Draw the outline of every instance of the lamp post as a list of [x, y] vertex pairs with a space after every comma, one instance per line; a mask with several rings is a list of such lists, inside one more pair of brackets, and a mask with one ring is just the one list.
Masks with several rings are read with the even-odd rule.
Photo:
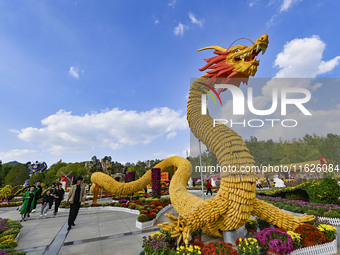
[[203, 176], [202, 169], [203, 169], [202, 165], [201, 150], [201, 142], [199, 139], [199, 150], [200, 166], [201, 182], [202, 192], [202, 196], [203, 200], [205, 200], [204, 191], [204, 186], [203, 188], [204, 183], [203, 180]]

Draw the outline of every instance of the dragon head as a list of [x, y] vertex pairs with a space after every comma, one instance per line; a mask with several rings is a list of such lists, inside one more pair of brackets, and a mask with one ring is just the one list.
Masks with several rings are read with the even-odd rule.
[[203, 77], [210, 78], [208, 83], [214, 83], [218, 79], [223, 79], [218, 82], [221, 83], [225, 83], [230, 82], [230, 78], [240, 78], [241, 81], [246, 82], [250, 76], [254, 76], [257, 70], [257, 66], [259, 65], [259, 60], [258, 56], [261, 51], [263, 55], [267, 48], [269, 42], [267, 33], [256, 39], [256, 42], [249, 46], [241, 45], [235, 45], [229, 48], [228, 49], [220, 46], [211, 46], [200, 49], [198, 51], [209, 49], [215, 49], [214, 53], [218, 55], [211, 58], [204, 60], [208, 63], [202, 68], [198, 70], [203, 71], [209, 69], [213, 69], [208, 71]]

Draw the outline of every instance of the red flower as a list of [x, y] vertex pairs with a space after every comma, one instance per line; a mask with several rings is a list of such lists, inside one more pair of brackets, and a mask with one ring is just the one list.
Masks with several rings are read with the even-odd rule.
[[237, 238], [235, 242], [236, 246], [238, 246], [240, 241], [241, 241], [245, 238], [238, 237], [240, 238]]
[[204, 246], [205, 246], [203, 242], [199, 241], [196, 241], [191, 244], [194, 246], [199, 246], [201, 249], [202, 250]]

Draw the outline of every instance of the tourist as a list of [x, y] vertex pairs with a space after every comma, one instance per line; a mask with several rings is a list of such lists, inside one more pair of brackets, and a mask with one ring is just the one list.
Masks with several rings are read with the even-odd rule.
[[206, 185], [207, 189], [206, 195], [208, 195], [208, 192], [210, 192], [212, 196], [212, 186], [210, 178], [209, 180], [208, 180]]
[[34, 203], [32, 212], [33, 214], [36, 210], [37, 200], [41, 198], [42, 190], [41, 183], [39, 180], [36, 184], [36, 188], [34, 192], [35, 194], [34, 200], [33, 204]]
[[64, 188], [63, 190], [62, 185], [60, 182], [58, 185], [58, 189], [56, 189], [56, 190], [53, 196], [54, 196], [55, 200], [54, 215], [56, 215], [58, 211], [58, 209], [62, 200], [64, 199]]
[[75, 226], [75, 220], [79, 211], [81, 201], [85, 202], [85, 187], [82, 183], [83, 179], [81, 176], [76, 179], [76, 184], [72, 185], [71, 190], [70, 188], [69, 194], [67, 200], [71, 204], [70, 209], [68, 221], [68, 230], [70, 230], [72, 226]]
[[272, 188], [270, 181], [270, 179], [268, 177], [267, 180], [268, 188]]
[[52, 187], [50, 189], [51, 198], [49, 202], [49, 209], [52, 209], [53, 204], [54, 200], [54, 194], [56, 193], [57, 189], [54, 183], [53, 185], [52, 183]]
[[28, 189], [30, 190], [26, 192], [23, 197], [23, 204], [21, 208], [20, 215], [21, 213], [21, 218], [20, 222], [24, 221], [22, 220], [26, 221], [26, 218], [29, 217], [30, 212], [33, 210], [35, 196], [34, 192], [35, 190], [35, 186], [32, 186]]
[[256, 185], [258, 189], [262, 189], [261, 180], [258, 178], [256, 182]]
[[47, 212], [49, 208], [49, 203], [51, 199], [52, 199], [50, 190], [48, 189], [45, 193], [42, 200], [41, 212], [40, 217], [44, 216], [43, 215], [47, 216]]

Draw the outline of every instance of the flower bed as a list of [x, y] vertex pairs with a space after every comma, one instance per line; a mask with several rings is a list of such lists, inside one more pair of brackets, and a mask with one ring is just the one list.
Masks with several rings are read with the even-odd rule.
[[[129, 201], [125, 199], [121, 199], [117, 202], [97, 204], [91, 204], [85, 203], [81, 205], [82, 208], [91, 207], [99, 208], [112, 207], [110, 210], [113, 208], [120, 208], [124, 209], [125, 208], [129, 210], [123, 210], [124, 211], [130, 212], [129, 209], [135, 211], [134, 214], [139, 214], [137, 221], [141, 223], [148, 222], [153, 226], [154, 222], [153, 220], [157, 218], [158, 213], [162, 213], [169, 208], [171, 203], [170, 198], [166, 197], [162, 197], [158, 199], [156, 198], [141, 198], [138, 200]], [[60, 208], [68, 208], [71, 206], [67, 203], [63, 202], [60, 204]], [[139, 228], [146, 228], [141, 224], [135, 224], [141, 227]]]
[[15, 250], [15, 248], [18, 244], [16, 240], [16, 238], [20, 232], [21, 227], [23, 226], [18, 222], [12, 220], [6, 219], [1, 219], [0, 217], [0, 254], [3, 255], [9, 254], [14, 255], [22, 255], [26, 253], [24, 252], [20, 252]]
[[293, 251], [290, 255], [318, 255], [316, 254], [328, 255], [337, 254], [337, 239], [336, 239], [331, 242], [319, 245], [308, 247], [298, 249]]
[[14, 207], [19, 206], [24, 202], [22, 201], [6, 201], [2, 200], [4, 201], [0, 201], [0, 207]]
[[290, 198], [295, 198], [308, 201], [315, 203], [326, 204], [337, 203], [340, 196], [340, 187], [336, 178], [325, 178], [321, 180], [316, 180], [305, 182], [297, 186], [278, 189], [262, 190], [258, 190], [255, 192], [259, 195], [262, 195], [275, 197]]
[[340, 218], [340, 206], [339, 206], [335, 204], [328, 204], [312, 203], [300, 200], [296, 200], [278, 197], [274, 197], [268, 196], [257, 195], [258, 198], [272, 204], [281, 209], [297, 213], [307, 213], [307, 214], [316, 216], [332, 218]]
[[[183, 245], [179, 243], [178, 248], [172, 239], [172, 243], [164, 237], [165, 233], [168, 232], [167, 236], [171, 236], [171, 232], [161, 230], [162, 233], [158, 232], [147, 237], [144, 237], [143, 246], [147, 255], [166, 254], [174, 255], [175, 254], [201, 254], [205, 255], [218, 254], [249, 255], [272, 254], [312, 255], [320, 254], [329, 255], [337, 253], [337, 242], [335, 234], [336, 228], [315, 220], [314, 225], [310, 224], [303, 224], [293, 231], [287, 231], [283, 229], [279, 229], [274, 227], [266, 228], [258, 232], [255, 237], [239, 238], [236, 241], [236, 251], [230, 243], [217, 241], [206, 244], [198, 241], [191, 240], [190, 245]], [[316, 245], [311, 246], [305, 241], [315, 241]], [[162, 253], [165, 248], [167, 253]], [[177, 236], [176, 233], [172, 235]]]
[[139, 219], [137, 217], [136, 223], [136, 227], [140, 229], [144, 229], [154, 226], [157, 219], [166, 211], [172, 207], [172, 206], [173, 205], [169, 204], [160, 211], [159, 212], [153, 220], [145, 222], [141, 222], [137, 220]]

